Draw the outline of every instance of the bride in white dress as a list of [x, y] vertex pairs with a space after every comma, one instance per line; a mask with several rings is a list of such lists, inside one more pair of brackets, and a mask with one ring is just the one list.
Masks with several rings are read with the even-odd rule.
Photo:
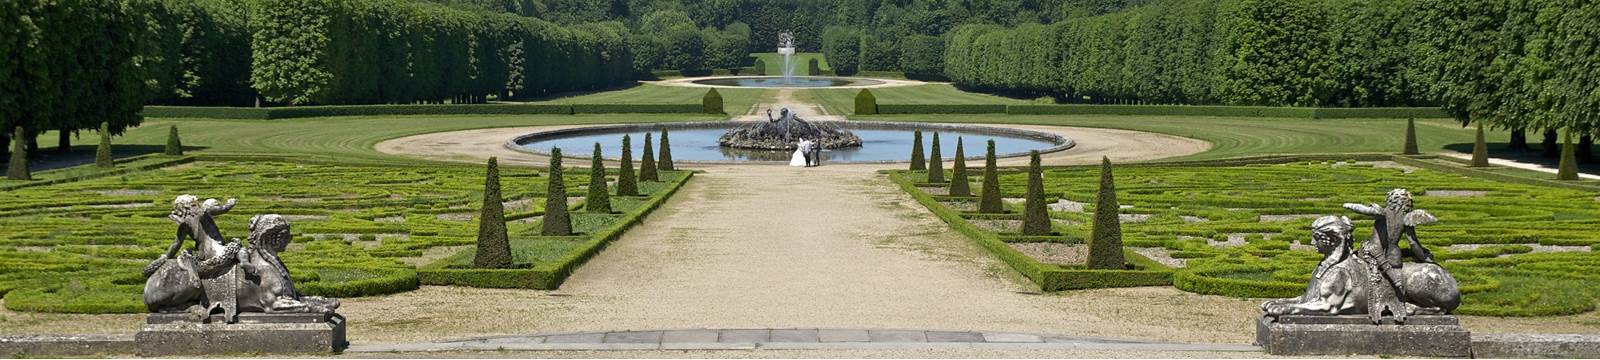
[[806, 155], [813, 143], [808, 140], [802, 139], [798, 145], [796, 151], [792, 154], [789, 166], [799, 167], [803, 167], [807, 166]]

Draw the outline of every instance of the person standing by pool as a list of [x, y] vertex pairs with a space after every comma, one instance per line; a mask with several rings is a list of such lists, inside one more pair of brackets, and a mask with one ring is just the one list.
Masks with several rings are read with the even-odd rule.
[[812, 146], [812, 142], [802, 138], [798, 144], [796, 150], [791, 157], [790, 166], [802, 167], [809, 166], [811, 160], [809, 151]]

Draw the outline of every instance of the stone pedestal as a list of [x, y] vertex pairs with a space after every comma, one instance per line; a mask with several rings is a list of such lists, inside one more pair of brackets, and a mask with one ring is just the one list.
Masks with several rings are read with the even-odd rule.
[[1256, 343], [1272, 355], [1388, 355], [1430, 357], [1471, 357], [1471, 337], [1454, 316], [1409, 316], [1404, 325], [1394, 324], [1390, 318], [1384, 318], [1384, 324], [1374, 325], [1366, 315], [1356, 316], [1282, 316], [1278, 318], [1264, 317], [1258, 319]]
[[191, 314], [149, 314], [146, 325], [135, 336], [138, 354], [144, 356], [205, 355], [238, 354], [330, 353], [340, 351], [347, 347], [344, 317], [334, 314], [286, 314], [240, 313], [236, 324], [223, 323], [221, 316], [213, 316], [208, 323], [199, 321]]

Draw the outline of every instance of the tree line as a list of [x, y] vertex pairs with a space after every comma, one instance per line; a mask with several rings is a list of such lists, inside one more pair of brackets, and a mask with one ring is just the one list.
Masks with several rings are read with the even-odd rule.
[[1587, 151], [1600, 123], [1600, 2], [1575, 0], [1166, 0], [1112, 13], [1069, 19], [1046, 25], [1003, 26], [978, 24], [960, 26], [945, 36], [944, 73], [959, 86], [990, 91], [1055, 96], [1059, 101], [1114, 104], [1204, 104], [1344, 107], [1439, 106], [1465, 124], [1476, 123], [1514, 131], [1513, 147], [1525, 147], [1525, 131], [1544, 131], [1546, 150], [1554, 150], [1558, 131], [1582, 137], [1579, 152]]

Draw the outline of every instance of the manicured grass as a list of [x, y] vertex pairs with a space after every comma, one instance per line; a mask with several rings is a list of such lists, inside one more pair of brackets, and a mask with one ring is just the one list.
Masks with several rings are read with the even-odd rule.
[[[708, 88], [683, 87], [645, 84], [621, 90], [604, 92], [550, 100], [549, 102], [579, 104], [700, 104]], [[723, 96], [725, 112], [730, 115], [744, 115], [756, 102], [771, 98], [771, 90], [759, 89], [745, 89], [721, 88], [717, 91]]]
[[[1398, 153], [1403, 148], [1405, 119], [1309, 119], [1155, 116], [1094, 115], [1054, 116], [984, 114], [980, 115], [887, 115], [851, 117], [856, 120], [1046, 125], [1071, 126], [1120, 129], [1154, 132], [1205, 140], [1213, 145], [1206, 151], [1169, 160], [1197, 160], [1280, 154], [1346, 153]], [[1472, 144], [1476, 130], [1461, 127], [1458, 121], [1443, 119], [1418, 119], [1417, 126], [1419, 145], [1423, 152], [1437, 152], [1452, 144]], [[1504, 142], [1509, 136], [1504, 132], [1489, 132], [1489, 142]]]
[[[950, 105], [973, 104], [1027, 104], [1029, 101], [986, 94], [962, 91], [948, 84], [937, 83], [918, 86], [894, 87], [871, 89], [879, 104], [939, 104]], [[801, 92], [803, 99], [808, 99], [821, 104], [828, 109], [829, 113], [840, 114], [854, 114], [854, 98], [860, 89], [809, 89]]]
[[[815, 58], [819, 60], [819, 67], [823, 72], [831, 71], [831, 67], [822, 53], [812, 53], [798, 52], [792, 56], [793, 70], [793, 74], [797, 76], [805, 76], [807, 70], [809, 59]], [[775, 52], [771, 53], [752, 53], [751, 56], [755, 58], [763, 61], [767, 69], [765, 74], [769, 76], [778, 76], [782, 75], [782, 56]]]
[[[141, 127], [133, 129], [112, 141], [119, 146], [139, 145], [158, 150], [166, 140], [169, 125], [175, 124], [179, 127], [185, 146], [194, 149], [189, 154], [237, 153], [327, 156], [343, 161], [369, 160], [416, 162], [421, 160], [378, 152], [372, 149], [376, 143], [395, 138], [426, 133], [484, 128], [576, 124], [597, 124], [708, 121], [726, 120], [725, 116], [689, 114], [581, 114], [577, 115], [515, 115], [395, 116], [309, 118], [265, 121], [251, 120], [175, 119], [147, 119]], [[41, 148], [54, 148], [56, 135], [51, 131], [39, 137]]]
[[[1166, 249], [1174, 258], [1187, 259], [1187, 267], [1174, 274], [1174, 285], [1187, 291], [1243, 297], [1290, 297], [1300, 294], [1321, 256], [1308, 248], [1291, 249], [1291, 244], [1310, 245], [1310, 220], [1319, 215], [1346, 215], [1356, 222], [1357, 242], [1372, 234], [1372, 220], [1342, 209], [1342, 203], [1382, 203], [1387, 190], [1405, 187], [1416, 195], [1416, 207], [1436, 215], [1441, 221], [1417, 227], [1417, 236], [1456, 277], [1466, 294], [1460, 313], [1473, 315], [1534, 316], [1574, 314], [1593, 310], [1600, 287], [1600, 253], [1588, 252], [1600, 243], [1600, 211], [1593, 192], [1498, 182], [1424, 169], [1395, 168], [1393, 163], [1341, 161], [1216, 167], [1121, 167], [1116, 170], [1118, 196], [1124, 216], [1144, 217], [1143, 221], [1123, 220], [1124, 245]], [[1061, 199], [1083, 204], [1083, 211], [1051, 211], [1059, 237], [1013, 237], [1006, 241], [1082, 243], [1090, 234], [1098, 169], [1094, 167], [1066, 167], [1045, 171], [1045, 188], [1048, 203]], [[1025, 173], [1007, 173], [999, 179], [1005, 197], [1022, 197], [1027, 181]], [[1536, 246], [1570, 246], [1553, 253], [1529, 253]], [[1452, 250], [1451, 245], [1478, 245], [1476, 250], [1463, 246]]]

